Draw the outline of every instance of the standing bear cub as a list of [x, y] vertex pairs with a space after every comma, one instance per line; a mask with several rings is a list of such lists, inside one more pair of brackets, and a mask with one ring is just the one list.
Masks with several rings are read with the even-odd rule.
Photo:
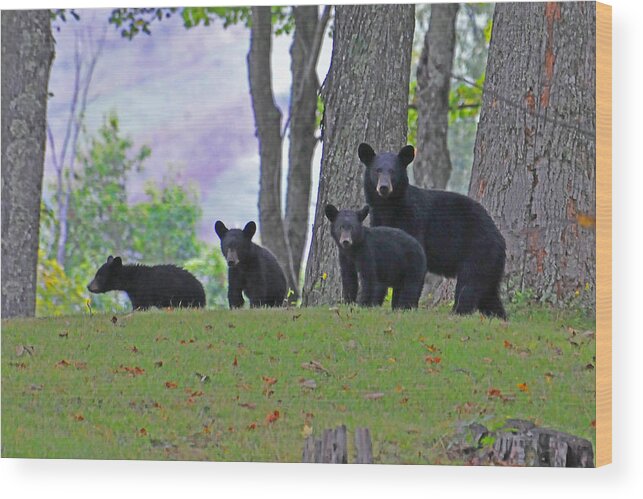
[[357, 296], [359, 278], [359, 291], [358, 304], [365, 306], [381, 306], [389, 288], [393, 287], [392, 309], [402, 309], [417, 308], [424, 281], [426, 270], [425, 256], [422, 248], [416, 240], [401, 230], [387, 227], [368, 228], [361, 225], [369, 212], [368, 205], [359, 211], [339, 210], [331, 204], [325, 206], [325, 215], [331, 223], [331, 234], [339, 249], [344, 302], [354, 302]]
[[394, 227], [400, 229], [413, 236], [423, 247], [429, 272], [451, 278], [457, 277], [454, 305], [454, 312], [461, 314], [472, 313], [476, 308], [485, 315], [507, 318], [499, 295], [499, 288], [504, 270], [506, 249], [504, 238], [485, 209], [477, 202], [466, 196], [446, 191], [422, 189], [409, 184], [406, 168], [414, 160], [414, 148], [408, 144], [397, 153], [385, 152], [376, 154], [370, 145], [363, 143], [358, 148], [358, 157], [366, 167], [364, 178], [365, 198], [371, 209], [371, 225]]
[[268, 250], [259, 246], [251, 241], [256, 231], [256, 224], [252, 221], [247, 223], [243, 230], [237, 229], [228, 229], [221, 220], [215, 223], [215, 230], [221, 241], [221, 249], [228, 265], [228, 298], [230, 309], [244, 306], [243, 292], [249, 298], [251, 307], [277, 307], [283, 304], [287, 291], [287, 284], [285, 275], [274, 255]]
[[110, 255], [105, 263], [98, 270], [94, 278], [87, 287], [91, 293], [103, 293], [114, 290], [125, 291], [130, 299], [134, 310], [145, 310], [151, 307], [204, 307], [206, 303], [204, 290], [200, 282], [189, 272], [173, 265], [159, 265], [151, 267], [142, 265], [123, 265], [120, 257], [114, 257]]

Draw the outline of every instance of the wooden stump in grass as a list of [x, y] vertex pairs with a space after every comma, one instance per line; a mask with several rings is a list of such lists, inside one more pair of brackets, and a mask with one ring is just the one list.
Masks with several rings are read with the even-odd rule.
[[[342, 425], [334, 429], [327, 429], [323, 431], [321, 439], [316, 439], [312, 436], [307, 437], [305, 441], [302, 458], [302, 462], [307, 463], [315, 463], [348, 464], [347, 427]], [[355, 436], [355, 445], [357, 454], [356, 463], [363, 464], [372, 464], [372, 445], [368, 428], [357, 428]]]

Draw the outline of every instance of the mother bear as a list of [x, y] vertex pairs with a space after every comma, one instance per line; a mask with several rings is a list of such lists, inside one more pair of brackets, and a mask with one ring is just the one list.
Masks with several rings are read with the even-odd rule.
[[371, 226], [390, 226], [403, 230], [418, 240], [425, 250], [428, 272], [457, 279], [454, 301], [454, 311], [459, 314], [468, 314], [477, 309], [485, 315], [506, 319], [506, 314], [499, 295], [499, 288], [504, 270], [506, 251], [504, 238], [485, 209], [477, 202], [466, 196], [451, 192], [423, 189], [410, 185], [406, 169], [414, 158], [414, 148], [408, 144], [397, 153], [383, 152], [376, 154], [370, 145], [362, 142], [358, 149], [359, 158], [366, 167], [364, 177], [365, 198], [371, 209]]

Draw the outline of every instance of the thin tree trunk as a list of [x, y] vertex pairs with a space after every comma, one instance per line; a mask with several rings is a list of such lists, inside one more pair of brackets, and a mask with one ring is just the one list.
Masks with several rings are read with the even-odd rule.
[[364, 205], [363, 184], [363, 170], [357, 157], [357, 149], [360, 142], [366, 141], [382, 150], [397, 150], [405, 144], [407, 129], [407, 113], [411, 50], [414, 27], [414, 5], [378, 5], [336, 6], [331, 65], [322, 92], [325, 108], [323, 123], [323, 146], [321, 171], [311, 246], [308, 258], [303, 295], [303, 304], [310, 305], [337, 303], [341, 296], [341, 282], [337, 251], [324, 216], [324, 206], [330, 202], [341, 208], [356, 208]]
[[554, 3], [496, 4], [480, 121], [476, 138], [475, 155], [469, 194], [485, 206], [499, 226], [507, 242], [506, 272], [510, 289], [535, 292], [536, 297], [556, 303], [565, 303], [573, 299], [593, 307], [595, 303], [595, 68], [595, 4], [582, 2]]
[[1, 16], [2, 38], [2, 130], [1, 134], [2, 184], [2, 318], [35, 315], [36, 285], [41, 195], [46, 133], [47, 92], [50, 68], [54, 55], [54, 42], [51, 31], [50, 14], [48, 10], [26, 11], [3, 11]]
[[274, 101], [271, 73], [271, 46], [272, 24], [270, 7], [252, 7], [252, 20], [250, 50], [247, 59], [250, 89], [257, 136], [259, 143], [260, 166], [259, 209], [259, 223], [262, 245], [269, 249], [276, 257], [286, 274], [288, 286], [297, 293], [297, 280], [295, 275], [283, 225], [281, 205], [282, 135], [281, 137], [281, 113]]
[[307, 239], [311, 183], [311, 164], [317, 140], [315, 136], [316, 122], [317, 96], [319, 84], [315, 68], [319, 55], [319, 49], [328, 19], [330, 7], [325, 8], [322, 18], [318, 18], [318, 6], [299, 6], [293, 8], [295, 27], [291, 55], [292, 88], [289, 114], [290, 118], [289, 161], [285, 222], [287, 241], [290, 247], [295, 276], [299, 279], [305, 243]]
[[452, 168], [447, 141], [450, 81], [450, 75], [452, 70], [455, 46], [455, 24], [460, 4], [435, 4], [431, 6], [431, 16], [417, 70], [417, 79], [416, 96], [418, 116], [417, 123], [417, 151], [414, 163], [414, 182], [421, 187], [435, 189], [446, 189]]

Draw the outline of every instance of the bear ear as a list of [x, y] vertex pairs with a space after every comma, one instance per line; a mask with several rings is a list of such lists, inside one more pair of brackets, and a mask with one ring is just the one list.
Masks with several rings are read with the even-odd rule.
[[214, 227], [215, 231], [221, 240], [222, 239], [228, 231], [229, 230], [222, 221], [221, 222], [220, 220], [216, 222]]
[[249, 240], [251, 240], [254, 235], [256, 231], [256, 225], [254, 221], [249, 221], [246, 225], [243, 230], [244, 236]]
[[109, 255], [106, 262], [107, 264], [111, 264], [114, 259], [112, 255]]
[[362, 209], [357, 212], [358, 218], [360, 222], [363, 222], [368, 215], [369, 213], [370, 207], [367, 205], [365, 205]]
[[370, 166], [375, 156], [375, 153], [373, 149], [369, 144], [365, 143], [361, 143], [358, 148], [358, 155], [362, 163], [367, 166]]
[[337, 217], [338, 213], [338, 209], [333, 205], [328, 203], [325, 207], [325, 214], [328, 219], [331, 223], [333, 223]]
[[115, 269], [120, 269], [118, 268], [122, 267], [122, 261], [121, 257], [117, 256], [118, 257], [113, 258], [111, 266]]
[[406, 145], [398, 152], [398, 157], [402, 164], [402, 166], [406, 166], [411, 163], [414, 159], [415, 155], [415, 148], [411, 145]]

